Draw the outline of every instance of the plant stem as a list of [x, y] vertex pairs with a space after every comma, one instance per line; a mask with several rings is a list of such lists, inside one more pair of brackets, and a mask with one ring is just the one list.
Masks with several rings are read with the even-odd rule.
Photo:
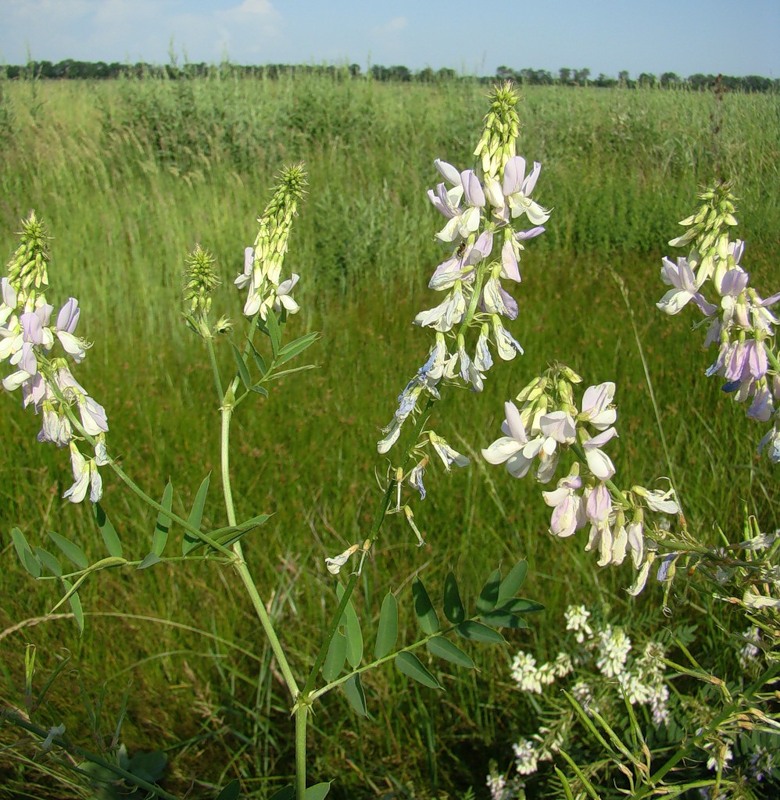
[[304, 704], [300, 704], [296, 706], [294, 714], [295, 720], [295, 786], [296, 800], [304, 800], [306, 788], [307, 755], [307, 746], [306, 741], [309, 706]]

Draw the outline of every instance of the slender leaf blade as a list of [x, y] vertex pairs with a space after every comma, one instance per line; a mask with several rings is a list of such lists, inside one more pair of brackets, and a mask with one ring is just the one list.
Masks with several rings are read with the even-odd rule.
[[528, 627], [528, 623], [521, 617], [509, 612], [508, 612], [499, 609], [480, 615], [480, 620], [491, 626], [499, 627], [504, 627], [514, 629], [523, 629]]
[[395, 659], [395, 664], [398, 670], [403, 674], [429, 688], [440, 689], [442, 688], [438, 681], [414, 654], [407, 652], [400, 652]]
[[22, 565], [34, 578], [40, 577], [41, 571], [41, 565], [34, 555], [33, 551], [22, 532], [18, 527], [14, 527], [11, 531], [12, 542]]
[[268, 370], [266, 363], [263, 357], [257, 349], [254, 343], [250, 341], [250, 346], [253, 358], [257, 366], [261, 376], [265, 376]]
[[454, 575], [451, 571], [446, 577], [444, 586], [443, 607], [446, 618], [453, 624], [458, 624], [464, 621], [466, 617], [466, 613], [460, 595], [459, 589]]
[[253, 382], [246, 363], [240, 349], [232, 342], [230, 343], [236, 364], [239, 377], [246, 388], [249, 388]]
[[418, 578], [412, 583], [412, 590], [414, 601], [414, 607], [418, 622], [423, 632], [429, 635], [437, 633], [441, 627], [435, 609], [434, 609], [429, 596], [421, 580]]
[[[152, 540], [152, 552], [161, 557], [166, 545], [172, 521], [170, 516], [164, 512], [160, 511], [157, 518]], [[170, 479], [166, 484], [160, 504], [168, 513], [171, 510], [173, 498], [173, 487]]]
[[382, 658], [389, 654], [396, 645], [398, 633], [398, 612], [397, 601], [395, 597], [392, 593], [388, 593], [383, 600], [381, 608], [374, 651], [374, 655], [376, 659]]
[[353, 668], [357, 668], [362, 660], [364, 644], [361, 628], [357, 614], [350, 598], [345, 609], [346, 631], [346, 657], [348, 662]]
[[86, 555], [81, 547], [53, 531], [49, 531], [48, 535], [51, 540], [70, 561], [80, 569], [87, 569], [89, 562]]
[[476, 668], [473, 660], [462, 650], [449, 640], [441, 636], [437, 636], [427, 642], [427, 649], [434, 655], [456, 665], [470, 669]]
[[479, 622], [471, 620], [467, 620], [459, 624], [456, 628], [456, 632], [464, 638], [479, 642], [492, 644], [505, 643], [504, 637], [497, 631]]
[[138, 566], [137, 569], [140, 570], [146, 569], [156, 564], [161, 562], [161, 558], [154, 552], [149, 552], [144, 558]]
[[544, 610], [545, 606], [538, 602], [523, 598], [514, 598], [495, 610], [506, 611], [513, 613], [534, 613]]
[[265, 328], [268, 334], [274, 358], [275, 360], [279, 353], [281, 341], [281, 328], [273, 310], [269, 310], [265, 322]]
[[358, 674], [352, 676], [341, 685], [342, 689], [354, 711], [360, 715], [366, 717], [368, 716], [365, 694]]
[[345, 635], [337, 630], [330, 643], [326, 657], [322, 667], [322, 675], [327, 682], [333, 682], [341, 673], [345, 664], [347, 648], [347, 640]]
[[[72, 611], [80, 634], [84, 632], [84, 617], [83, 608], [77, 592], [73, 592], [68, 599]], [[72, 589], [73, 585], [68, 579], [62, 579], [63, 586], [66, 590], [66, 594]]]
[[304, 800], [323, 800], [328, 794], [331, 786], [331, 782], [324, 782], [308, 787], [305, 791], [304, 796]]
[[498, 599], [501, 580], [501, 575], [499, 570], [495, 570], [491, 574], [482, 588], [479, 598], [477, 599], [476, 606], [479, 613], [485, 613], [494, 609]]
[[295, 800], [295, 789], [292, 785], [288, 785], [279, 790], [272, 795], [268, 800]]
[[93, 503], [93, 514], [105, 546], [110, 556], [123, 558], [123, 549], [118, 535], [112, 523], [100, 503]]
[[526, 578], [528, 567], [527, 561], [521, 560], [513, 567], [504, 579], [500, 583], [496, 605], [501, 606], [510, 599], [514, 598], [516, 594], [522, 586]]
[[[198, 488], [194, 502], [187, 519], [188, 523], [196, 529], [200, 529], [206, 500], [210, 483], [210, 472], [203, 480]], [[182, 542], [182, 555], [186, 555], [194, 548], [201, 544], [201, 540], [186, 530]]]
[[280, 348], [276, 360], [276, 365], [281, 365], [295, 357], [310, 347], [319, 337], [319, 333], [315, 332], [310, 332], [299, 338], [292, 341]]
[[51, 552], [39, 547], [35, 547], [35, 554], [38, 560], [41, 564], [44, 567], [56, 577], [60, 577], [63, 573], [62, 567], [58, 559]]

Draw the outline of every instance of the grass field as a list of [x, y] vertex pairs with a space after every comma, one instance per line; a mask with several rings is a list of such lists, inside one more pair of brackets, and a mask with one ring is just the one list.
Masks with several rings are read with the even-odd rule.
[[[234, 484], [239, 517], [274, 512], [271, 521], [247, 540], [247, 558], [294, 660], [305, 666], [335, 594], [322, 560], [362, 537], [381, 495], [376, 478], [387, 466], [374, 447], [400, 390], [428, 354], [429, 337], [410, 323], [418, 311], [435, 304], [426, 282], [444, 252], [432, 238], [440, 223], [424, 192], [438, 181], [434, 157], [468, 167], [486, 107], [486, 87], [460, 80], [434, 87], [309, 78], [274, 81], [235, 80], [0, 83], [0, 251], [11, 256], [21, 218], [34, 208], [52, 233], [51, 297], [77, 297], [83, 310], [80, 333], [94, 342], [78, 378], [109, 411], [111, 446], [135, 480], [156, 497], [172, 478], [175, 510], [185, 514], [203, 476], [218, 467], [219, 420], [205, 354], [180, 317], [181, 269], [195, 242], [214, 252], [224, 284], [214, 307], [236, 318], [242, 306], [232, 284], [282, 162], [305, 161], [309, 192], [293, 229], [287, 264], [301, 274], [291, 332], [321, 331], [323, 337], [308, 354], [319, 369], [284, 378], [234, 429]], [[705, 543], [739, 539], [746, 514], [755, 515], [764, 531], [780, 526], [777, 468], [756, 457], [757, 430], [703, 373], [711, 358], [686, 320], [658, 313], [660, 258], [692, 209], [698, 188], [718, 177], [733, 179], [751, 282], [769, 295], [778, 277], [780, 96], [669, 92], [530, 87], [522, 95], [520, 153], [544, 164], [535, 197], [554, 211], [544, 236], [527, 244], [515, 331], [527, 354], [492, 371], [484, 393], [451, 395], [437, 409], [437, 425], [460, 450], [474, 456], [497, 436], [505, 402], [555, 359], [568, 363], [590, 383], [616, 381], [620, 438], [611, 449], [625, 485], [669, 474], [626, 306], [609, 269], [626, 281], [689, 525]], [[43, 616], [58, 598], [53, 585], [32, 581], [20, 567], [8, 535], [14, 524], [39, 543], [50, 529], [66, 534], [96, 559], [102, 550], [88, 509], [60, 499], [71, 480], [66, 454], [35, 442], [40, 423], [5, 395], [0, 507], [2, 602], [0, 613], [0, 697], [6, 705], [23, 706], [25, 648], [37, 649], [36, 691], [63, 664], [38, 713], [44, 727], [64, 722], [71, 740], [96, 751], [116, 737], [130, 750], [164, 750], [171, 759], [165, 788], [178, 796], [209, 797], [209, 787], [240, 776], [248, 796], [262, 797], [292, 770], [292, 730], [283, 691], [235, 576], [211, 563], [98, 576], [81, 593], [89, 617], [82, 638], [69, 619], [54, 618], [14, 630], [15, 623]], [[547, 607], [504, 648], [475, 651], [480, 670], [443, 677], [447, 693], [422, 689], [386, 669], [366, 681], [372, 720], [357, 720], [339, 694], [329, 697], [314, 721], [312, 778], [338, 778], [330, 797], [463, 797], [470, 786], [483, 798], [488, 760], [509, 761], [512, 739], [539, 710], [509, 679], [508, 665], [517, 646], [554, 658], [568, 603], [596, 605], [626, 627], [656, 632], [694, 626], [690, 648], [704, 668], [715, 670], [731, 610], [677, 580], [665, 611], [656, 585], [634, 602], [622, 589], [632, 581], [628, 567], [599, 571], [580, 543], [548, 537], [549, 512], [532, 480], [517, 481], [475, 459], [472, 469], [429, 477], [429, 498], [414, 510], [428, 544], [421, 551], [399, 517], [389, 518], [375, 562], [364, 573], [358, 603], [375, 616], [384, 593], [419, 573], [437, 594], [451, 566], [472, 595], [494, 566], [529, 559], [527, 594]], [[0, 746], [0, 797], [92, 797], [54, 762], [32, 763], [29, 749]], [[103, 501], [129, 547], [147, 547], [155, 517], [109, 479]], [[0, 743], [11, 746], [21, 734], [5, 725]], [[205, 513], [222, 524], [216, 492]]]

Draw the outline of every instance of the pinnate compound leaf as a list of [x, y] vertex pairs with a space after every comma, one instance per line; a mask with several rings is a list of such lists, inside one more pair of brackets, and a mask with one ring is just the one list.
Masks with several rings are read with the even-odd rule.
[[466, 617], [466, 613], [460, 595], [456, 579], [451, 571], [446, 577], [444, 586], [443, 607], [446, 618], [453, 624], [458, 624], [464, 621]]
[[41, 564], [35, 556], [23, 533], [18, 527], [14, 527], [11, 532], [12, 540], [22, 566], [35, 578], [40, 577], [41, 571]]
[[330, 782], [323, 782], [307, 788], [304, 795], [304, 800], [323, 800], [328, 795], [331, 784]]
[[437, 636], [427, 641], [427, 649], [434, 655], [452, 663], [470, 669], [476, 668], [474, 662], [468, 655], [449, 640], [441, 636]]
[[496, 605], [501, 606], [506, 602], [514, 597], [524, 583], [527, 573], [528, 566], [526, 560], [521, 560], [515, 565], [501, 582], [499, 588], [498, 596]]
[[456, 632], [464, 638], [479, 642], [492, 644], [505, 643], [504, 637], [497, 631], [479, 622], [468, 620], [456, 626]]
[[398, 616], [397, 601], [395, 597], [392, 593], [388, 593], [383, 600], [381, 609], [374, 652], [375, 659], [382, 658], [390, 653], [395, 646], [397, 640], [398, 630]]
[[498, 600], [501, 577], [499, 570], [495, 570], [491, 574], [482, 589], [479, 597], [476, 603], [477, 610], [480, 614], [488, 612], [494, 609]]
[[237, 800], [240, 796], [240, 783], [238, 779], [234, 779], [222, 789], [216, 799], [217, 800]]
[[395, 661], [396, 666], [400, 672], [427, 687], [438, 689], [442, 688], [438, 681], [413, 653], [406, 652], [401, 652], [396, 656]]
[[[84, 629], [84, 617], [83, 608], [77, 592], [72, 592], [68, 598], [69, 603], [75, 620], [80, 633], [83, 633]], [[63, 586], [66, 590], [66, 595], [73, 587], [72, 583], [66, 579], [62, 579]]]
[[[152, 552], [159, 556], [163, 554], [167, 541], [172, 521], [170, 516], [163, 511], [159, 511], [152, 540]], [[173, 486], [169, 479], [166, 485], [160, 504], [168, 513], [171, 510], [173, 497]]]
[[238, 374], [245, 388], [249, 388], [252, 384], [252, 379], [240, 349], [232, 342], [230, 344], [233, 353], [237, 368]]
[[276, 364], [280, 365], [290, 360], [304, 351], [314, 343], [319, 337], [319, 333], [315, 332], [311, 332], [281, 347], [276, 358]]
[[52, 541], [68, 559], [80, 569], [87, 569], [89, 563], [86, 555], [81, 547], [54, 532], [50, 531], [47, 533]]
[[[204, 509], [210, 482], [210, 472], [204, 479], [200, 485], [191, 509], [187, 519], [188, 523], [196, 529], [200, 529]], [[194, 548], [201, 544], [201, 540], [186, 530], [182, 542], [182, 555], [186, 555]]]
[[347, 639], [341, 632], [336, 631], [330, 643], [326, 657], [322, 667], [322, 675], [327, 682], [332, 682], [340, 675], [343, 669], [346, 658], [347, 646]]
[[355, 712], [362, 716], [367, 717], [368, 715], [363, 687], [358, 674], [352, 676], [341, 685], [344, 692], [351, 706]]
[[123, 549], [117, 533], [114, 527], [100, 503], [93, 503], [93, 513], [103, 541], [110, 556], [123, 558]]
[[417, 577], [412, 585], [415, 613], [421, 628], [428, 635], [437, 633], [440, 629], [440, 625], [439, 621], [428, 594], [421, 580]]
[[39, 547], [35, 547], [35, 554], [38, 560], [41, 564], [44, 567], [56, 577], [60, 577], [63, 573], [62, 567], [58, 559], [51, 552]]
[[292, 785], [288, 785], [279, 790], [272, 795], [268, 800], [295, 800], [295, 789]]

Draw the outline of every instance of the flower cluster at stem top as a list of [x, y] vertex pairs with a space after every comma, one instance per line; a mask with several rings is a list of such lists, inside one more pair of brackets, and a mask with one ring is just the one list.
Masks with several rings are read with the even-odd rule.
[[[0, 305], [0, 360], [15, 368], [2, 382], [7, 392], [21, 389], [23, 405], [32, 407], [43, 419], [38, 441], [69, 447], [74, 483], [63, 495], [73, 503], [81, 502], [89, 492], [90, 501], [97, 502], [102, 495], [102, 481], [98, 467], [108, 463], [105, 440], [108, 424], [106, 412], [77, 381], [70, 370], [69, 362], [81, 363], [90, 345], [75, 334], [80, 315], [78, 300], [70, 297], [53, 319], [54, 307], [47, 302], [49, 252], [44, 225], [33, 212], [22, 224], [20, 244], [8, 264], [6, 277], [1, 280], [2, 301]], [[85, 442], [93, 453], [86, 456], [82, 451]], [[56, 344], [62, 352], [58, 355]]]
[[[757, 421], [772, 424], [758, 445], [759, 453], [766, 451], [772, 463], [780, 463], [780, 369], [776, 333], [778, 319], [769, 309], [780, 300], [780, 291], [764, 299], [749, 284], [749, 274], [740, 263], [744, 253], [744, 241], [729, 239], [729, 229], [737, 224], [734, 198], [727, 184], [721, 184], [700, 194], [701, 205], [695, 214], [681, 221], [688, 231], [668, 243], [672, 246], [693, 246], [687, 258], [677, 258], [676, 263], [664, 257], [661, 272], [662, 281], [671, 287], [657, 304], [658, 308], [670, 315], [678, 314], [691, 301], [702, 312], [708, 325], [704, 346], [718, 345], [718, 356], [705, 373], [709, 376], [717, 375], [726, 380], [722, 388], [739, 402], [749, 401], [747, 416]], [[714, 293], [713, 302], [705, 297], [705, 288]]]
[[653, 543], [645, 538], [649, 514], [672, 515], [680, 512], [673, 491], [650, 490], [637, 485], [626, 491], [619, 489], [612, 479], [615, 474], [614, 464], [603, 448], [618, 435], [615, 426], [617, 412], [613, 403], [615, 384], [610, 382], [588, 387], [577, 406], [574, 389], [583, 379], [566, 365], [555, 365], [529, 383], [516, 398], [520, 406], [506, 401], [502, 436], [481, 452], [485, 460], [494, 465], [505, 464], [508, 472], [516, 478], [524, 478], [534, 465], [537, 481], [547, 483], [554, 477], [562, 451], [569, 450], [575, 457], [568, 474], [557, 482], [556, 490], [542, 492], [544, 500], [552, 509], [550, 533], [561, 538], [569, 537], [589, 525], [589, 537], [585, 549], [599, 552], [598, 566], [620, 565], [629, 553], [638, 572], [636, 580], [629, 592], [636, 595], [643, 589], [656, 554]]

